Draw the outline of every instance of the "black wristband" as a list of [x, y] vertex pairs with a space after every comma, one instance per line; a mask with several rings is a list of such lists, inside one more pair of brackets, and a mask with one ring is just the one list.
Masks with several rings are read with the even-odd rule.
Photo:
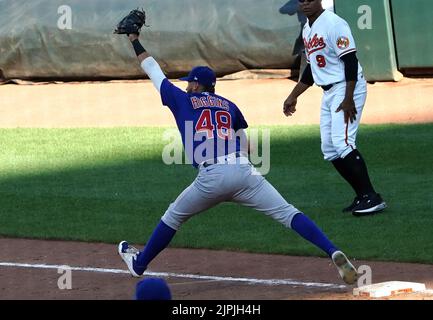
[[134, 39], [136, 40], [132, 41], [132, 44], [136, 54], [138, 56], [143, 53], [146, 52], [147, 52], [141, 44], [138, 39]]

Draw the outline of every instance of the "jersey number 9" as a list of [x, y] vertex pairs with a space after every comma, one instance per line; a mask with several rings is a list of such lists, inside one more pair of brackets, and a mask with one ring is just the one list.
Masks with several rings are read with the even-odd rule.
[[326, 61], [324, 56], [322, 55], [317, 55], [316, 58], [317, 63], [320, 68], [324, 68], [326, 65]]

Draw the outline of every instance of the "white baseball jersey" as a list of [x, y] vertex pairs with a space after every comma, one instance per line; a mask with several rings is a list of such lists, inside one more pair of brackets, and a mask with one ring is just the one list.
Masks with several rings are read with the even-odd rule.
[[[322, 86], [345, 81], [345, 70], [344, 63], [340, 58], [348, 53], [356, 51], [355, 43], [349, 26], [346, 21], [329, 10], [325, 10], [316, 20], [311, 27], [308, 22], [304, 25], [303, 32], [303, 37], [307, 59], [307, 62], [310, 63], [314, 81], [317, 85]], [[358, 79], [362, 74], [362, 67], [358, 62]]]

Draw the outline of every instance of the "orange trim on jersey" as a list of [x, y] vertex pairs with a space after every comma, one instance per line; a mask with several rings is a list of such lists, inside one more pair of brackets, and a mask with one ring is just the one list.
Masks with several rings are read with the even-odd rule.
[[345, 134], [345, 141], [346, 145], [351, 147], [352, 151], [354, 150], [353, 146], [348, 143], [348, 131], [349, 121], [346, 125]]
[[351, 48], [353, 49], [350, 49], [342, 53], [338, 56], [340, 58], [346, 54], [353, 52], [356, 52], [357, 51], [356, 48]]
[[349, 146], [348, 141], [348, 130], [349, 122], [346, 123], [345, 136], [345, 142], [347, 146]]

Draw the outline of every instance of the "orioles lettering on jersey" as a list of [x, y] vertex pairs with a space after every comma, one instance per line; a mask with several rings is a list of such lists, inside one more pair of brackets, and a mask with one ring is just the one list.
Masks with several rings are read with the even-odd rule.
[[326, 46], [326, 44], [323, 38], [324, 37], [318, 37], [317, 32], [308, 42], [304, 37], [304, 43], [306, 50], [307, 48], [308, 55], [312, 54], [314, 52], [324, 49]]

